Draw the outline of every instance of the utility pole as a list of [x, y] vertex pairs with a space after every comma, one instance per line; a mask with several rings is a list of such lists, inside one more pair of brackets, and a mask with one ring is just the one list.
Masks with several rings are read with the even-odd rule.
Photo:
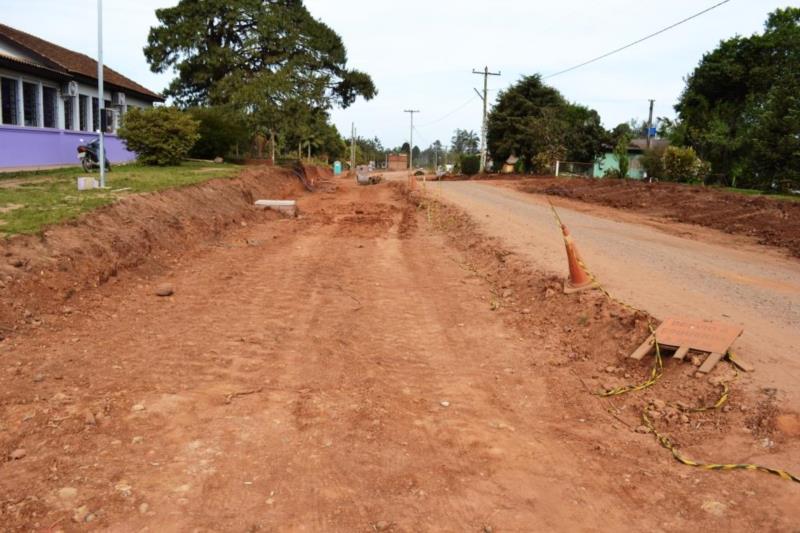
[[356, 132], [354, 123], [352, 123], [351, 130], [351, 155], [350, 159], [351, 163], [351, 171], [355, 173], [355, 157], [356, 153], [355, 148], [355, 140]]
[[414, 121], [413, 123], [415, 113], [420, 113], [420, 110], [407, 110], [403, 111], [410, 114], [410, 129], [409, 152], [409, 168], [413, 173], [413, 137]]
[[651, 140], [652, 136], [651, 134], [651, 130], [653, 126], [653, 122], [654, 104], [655, 100], [650, 99], [649, 116], [647, 130], [647, 144], [646, 144], [648, 151], [651, 147]]
[[483, 101], [482, 131], [481, 142], [481, 151], [480, 172], [484, 174], [487, 163], [487, 144], [488, 122], [488, 80], [489, 76], [500, 76], [501, 72], [494, 73], [490, 72], [487, 65], [482, 73], [473, 69], [473, 74], [481, 75], [484, 76], [484, 87], [482, 96], [476, 89], [476, 91]]
[[102, 0], [98, 0], [98, 96], [98, 111], [100, 116], [98, 122], [100, 126], [99, 139], [99, 151], [98, 158], [100, 166], [100, 187], [105, 189], [105, 157], [104, 129], [106, 125], [105, 114], [104, 83], [103, 48], [103, 27]]

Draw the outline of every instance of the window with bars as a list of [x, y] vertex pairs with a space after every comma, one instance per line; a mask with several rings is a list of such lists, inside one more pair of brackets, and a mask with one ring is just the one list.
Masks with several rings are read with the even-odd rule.
[[79, 95], [79, 131], [88, 131], [88, 123], [87, 119], [88, 107], [88, 96], [84, 95]]
[[0, 107], [0, 112], [2, 115], [2, 124], [11, 125], [16, 125], [18, 122], [17, 116], [18, 88], [18, 84], [17, 80], [2, 77], [0, 80], [0, 100], [2, 104]]
[[92, 124], [92, 131], [97, 132], [100, 127], [99, 100], [98, 97], [92, 97], [92, 115], [93, 119]]
[[38, 85], [33, 83], [23, 82], [23, 104], [24, 124], [25, 126], [34, 127], [38, 126]]
[[64, 100], [63, 110], [64, 114], [64, 129], [69, 130], [74, 130], [75, 128], [73, 119], [74, 103], [74, 97], [69, 97]]
[[55, 88], [43, 86], [42, 90], [43, 102], [43, 126], [46, 128], [55, 128], [58, 126], [57, 121], [57, 91]]

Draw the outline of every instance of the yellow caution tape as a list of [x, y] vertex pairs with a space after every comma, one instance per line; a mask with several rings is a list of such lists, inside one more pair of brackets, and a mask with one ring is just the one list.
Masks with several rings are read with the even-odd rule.
[[671, 452], [674, 458], [679, 462], [685, 465], [711, 471], [732, 471], [736, 470], [759, 471], [775, 475], [780, 477], [785, 480], [800, 483], [800, 478], [783, 470], [763, 466], [755, 464], [721, 464], [707, 463], [690, 460], [681, 454], [668, 436], [659, 433], [645, 411], [643, 411], [642, 416], [643, 421], [646, 427], [652, 431], [660, 445]]
[[[670, 451], [673, 457], [679, 462], [684, 465], [710, 471], [733, 471], [737, 470], [758, 471], [775, 475], [785, 480], [800, 483], [800, 478], [786, 471], [756, 464], [719, 464], [694, 461], [683, 456], [668, 436], [658, 432], [645, 408], [642, 413], [642, 419], [645, 425], [653, 434], [661, 446]], [[656, 350], [655, 363], [649, 379], [642, 384], [623, 386], [596, 394], [601, 397], [613, 397], [644, 390], [653, 386], [664, 373], [663, 360], [652, 322], [648, 316], [649, 326], [653, 337]], [[712, 406], [692, 408], [676, 408], [685, 413], [697, 413], [718, 410], [728, 402], [730, 395], [730, 382], [721, 382], [722, 392], [716, 403]], [[607, 298], [634, 312], [647, 313], [615, 298], [604, 288], [584, 262], [578, 257], [579, 265]], [[725, 357], [735, 371], [734, 382], [739, 376], [735, 356], [732, 352], [728, 352]], [[548, 200], [559, 229], [563, 231], [564, 225], [553, 204]]]

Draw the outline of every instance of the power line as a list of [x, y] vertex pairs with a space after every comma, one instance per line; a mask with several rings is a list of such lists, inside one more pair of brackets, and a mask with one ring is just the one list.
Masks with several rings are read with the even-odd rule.
[[430, 146], [433, 144], [429, 142], [426, 137], [422, 135], [417, 126], [413, 126], [415, 127], [413, 128], [417, 135], [420, 137], [423, 142], [424, 143]]
[[541, 79], [549, 79], [578, 69], [606, 58], [632, 47], [655, 37], [683, 24], [701, 16], [730, 2], [732, 0], [724, 0], [704, 10], [684, 19], [658, 31], [626, 45], [575, 66], [569, 68], [544, 77]]
[[473, 96], [461, 105], [445, 115], [433, 121], [419, 126], [423, 128], [437, 124], [449, 118], [466, 107], [474, 101], [478, 96]]

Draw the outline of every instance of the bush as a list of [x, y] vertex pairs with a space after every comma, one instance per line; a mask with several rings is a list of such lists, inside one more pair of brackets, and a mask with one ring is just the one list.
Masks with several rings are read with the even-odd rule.
[[145, 164], [163, 166], [180, 164], [181, 160], [185, 159], [198, 138], [198, 131], [199, 123], [191, 118], [188, 114], [173, 107], [158, 107], [144, 110], [133, 108], [125, 114], [122, 126], [118, 132], [118, 136], [125, 141], [127, 148], [137, 154], [138, 160]]
[[685, 148], [670, 146], [665, 151], [663, 157], [664, 179], [671, 181], [693, 183], [703, 182], [708, 175], [710, 171], [709, 165], [701, 160], [697, 155], [693, 148], [689, 147]]
[[190, 116], [199, 123], [199, 138], [189, 152], [192, 157], [204, 159], [213, 159], [217, 157], [227, 157], [235, 147], [247, 146], [249, 139], [249, 131], [242, 115], [233, 111], [219, 107], [206, 107], [189, 109]]
[[465, 154], [460, 156], [460, 164], [461, 172], [465, 175], [470, 176], [478, 174], [480, 170], [480, 155], [471, 155]]
[[641, 161], [642, 166], [647, 174], [649, 178], [664, 178], [664, 158], [665, 148], [660, 146], [645, 151]]

